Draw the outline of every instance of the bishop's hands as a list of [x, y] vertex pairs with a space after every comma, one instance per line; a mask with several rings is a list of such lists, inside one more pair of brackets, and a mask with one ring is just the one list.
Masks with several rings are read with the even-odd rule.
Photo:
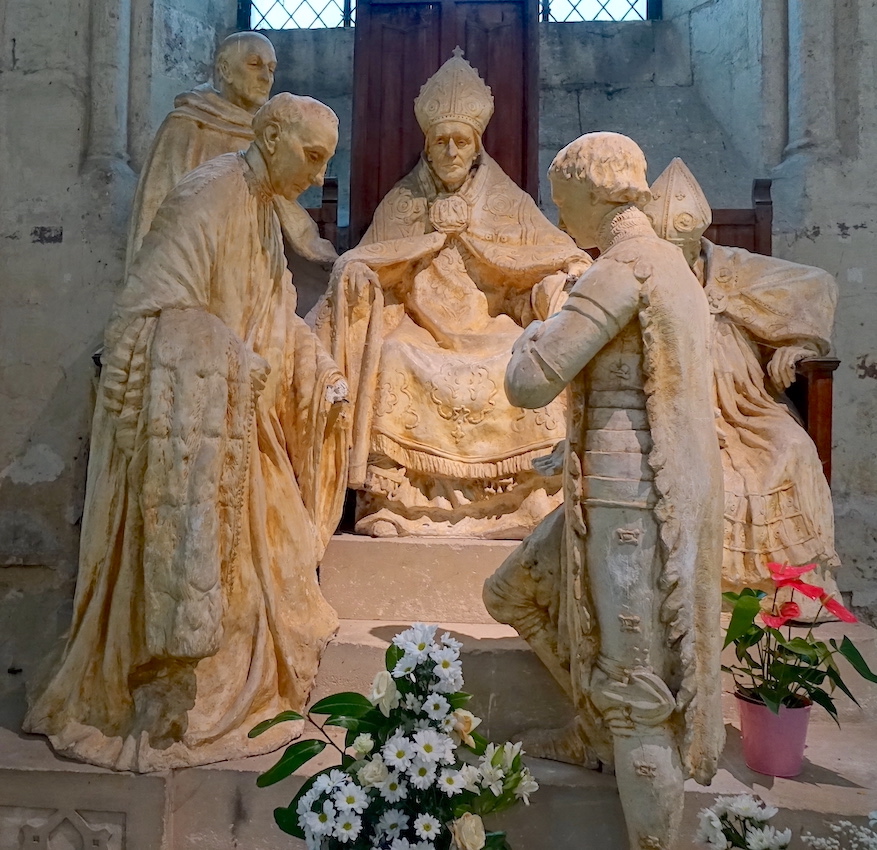
[[787, 389], [795, 380], [795, 366], [801, 360], [816, 356], [815, 352], [805, 347], [797, 346], [786, 346], [777, 349], [767, 365], [767, 372], [777, 389], [781, 391]]
[[325, 395], [326, 401], [332, 405], [349, 403], [349, 387], [347, 382], [343, 377], [339, 377], [326, 386]]
[[380, 288], [380, 282], [378, 276], [368, 265], [360, 261], [352, 261], [344, 266], [342, 280], [346, 287], [346, 296], [349, 302], [354, 303], [358, 301], [373, 288]]

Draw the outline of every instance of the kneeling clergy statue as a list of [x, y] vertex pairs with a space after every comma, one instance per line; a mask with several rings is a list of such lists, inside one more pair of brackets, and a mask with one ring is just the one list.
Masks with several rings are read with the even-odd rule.
[[568, 386], [568, 430], [563, 461], [564, 505], [547, 518], [485, 584], [485, 602], [493, 617], [518, 629], [572, 698], [578, 715], [566, 730], [532, 732], [524, 747], [533, 754], [586, 764], [614, 766], [632, 849], [670, 850], [682, 816], [684, 779], [711, 781], [723, 743], [720, 691], [722, 520], [722, 476], [711, 391], [710, 316], [704, 292], [678, 249], [658, 238], [641, 208], [650, 198], [644, 154], [631, 139], [612, 133], [592, 133], [577, 139], [558, 154], [549, 170], [553, 195], [566, 228], [581, 248], [599, 247], [601, 256], [574, 286], [563, 309], [545, 321], [531, 324], [518, 340], [506, 374], [506, 390], [512, 402], [530, 408], [544, 406]]
[[258, 720], [306, 703], [323, 649], [337, 627], [336, 615], [320, 593], [315, 568], [341, 513], [346, 472], [346, 381], [310, 329], [295, 314], [296, 294], [285, 264], [280, 224], [272, 201], [278, 192], [292, 201], [311, 184], [319, 185], [337, 142], [337, 118], [329, 108], [311, 99], [282, 93], [266, 103], [254, 116], [255, 141], [245, 152], [224, 154], [195, 169], [178, 184], [162, 204], [118, 296], [105, 335], [105, 353], [94, 421], [73, 622], [63, 661], [28, 713], [25, 729], [48, 735], [57, 752], [116, 769], [146, 771], [200, 764], [272, 750], [301, 732], [294, 728], [252, 740], [246, 735]]

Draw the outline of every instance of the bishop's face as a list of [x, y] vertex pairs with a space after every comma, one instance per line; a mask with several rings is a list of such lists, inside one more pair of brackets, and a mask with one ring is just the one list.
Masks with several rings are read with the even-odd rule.
[[220, 81], [219, 85], [221, 93], [226, 99], [249, 112], [254, 113], [267, 102], [274, 80], [274, 74], [277, 63], [273, 46], [264, 39], [243, 40], [225, 57], [219, 68]]
[[272, 133], [274, 150], [266, 157], [272, 186], [277, 193], [292, 201], [311, 186], [322, 186], [328, 162], [334, 154], [338, 139], [337, 127], [331, 120], [313, 119], [294, 127]]
[[468, 176], [480, 149], [479, 138], [474, 128], [462, 122], [454, 121], [442, 121], [430, 127], [426, 135], [425, 153], [432, 170], [448, 191], [455, 191], [460, 188]]

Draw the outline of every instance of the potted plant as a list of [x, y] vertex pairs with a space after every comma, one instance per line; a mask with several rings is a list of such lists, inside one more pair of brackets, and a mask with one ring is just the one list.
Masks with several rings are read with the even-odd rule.
[[[771, 606], [766, 609], [764, 591], [746, 587], [738, 593], [726, 591], [723, 598], [731, 605], [731, 616], [723, 646], [734, 645], [735, 663], [722, 667], [733, 676], [739, 709], [744, 756], [747, 766], [758, 772], [775, 776], [795, 776], [801, 771], [810, 707], [815, 704], [825, 709], [837, 723], [838, 717], [833, 695], [837, 688], [856, 701], [843, 679], [835, 656], [843, 656], [861, 676], [873, 683], [877, 680], [853, 642], [846, 636], [841, 640], [819, 640], [812, 624], [803, 635], [793, 635], [792, 626], [801, 613], [794, 597], [796, 593], [818, 600], [821, 606], [844, 622], [856, 622], [857, 618], [836, 599], [827, 595], [824, 590], [803, 580], [803, 576], [817, 565], [793, 566], [772, 563], [768, 565], [775, 589]], [[789, 601], [777, 603], [777, 591], [787, 586], [792, 592]]]
[[[369, 697], [349, 692], [326, 697], [311, 707], [305, 719], [321, 732], [321, 739], [299, 741], [288, 747], [278, 762], [256, 780], [263, 787], [287, 778], [326, 748], [335, 749], [338, 764], [321, 770], [306, 780], [287, 808], [275, 808], [274, 817], [281, 830], [306, 841], [309, 850], [509, 850], [504, 832], [486, 832], [482, 816], [505, 810], [519, 801], [529, 804], [529, 796], [539, 787], [522, 761], [521, 744], [491, 745], [475, 731], [482, 721], [463, 707], [471, 697], [464, 692], [459, 643], [448, 632], [436, 639], [437, 626], [418, 623], [395, 637], [386, 653], [386, 669], [377, 673]], [[249, 736], [256, 736], [278, 723], [303, 719], [299, 713], [287, 711], [254, 727]], [[346, 730], [343, 740], [327, 734], [330, 728]]]

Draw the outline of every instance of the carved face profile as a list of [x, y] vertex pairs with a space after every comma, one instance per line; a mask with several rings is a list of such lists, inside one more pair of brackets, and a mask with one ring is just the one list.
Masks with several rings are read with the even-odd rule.
[[560, 219], [559, 226], [572, 237], [578, 246], [585, 249], [596, 246], [598, 228], [605, 212], [604, 208], [596, 203], [592, 183], [584, 176], [576, 178], [550, 173], [551, 197], [558, 209]]
[[427, 160], [436, 176], [449, 191], [454, 191], [460, 187], [466, 179], [480, 150], [480, 138], [472, 126], [459, 121], [443, 121], [431, 126], [426, 135], [425, 151]]
[[293, 200], [311, 186], [322, 186], [328, 161], [334, 154], [338, 139], [337, 125], [320, 114], [304, 119], [295, 125], [282, 127], [276, 124], [269, 126], [265, 131], [266, 160], [272, 185], [276, 193]]
[[223, 97], [238, 106], [250, 112], [254, 112], [267, 102], [274, 80], [274, 74], [277, 63], [274, 48], [268, 39], [256, 33], [247, 33], [243, 36], [221, 46], [216, 63], [216, 85]]

